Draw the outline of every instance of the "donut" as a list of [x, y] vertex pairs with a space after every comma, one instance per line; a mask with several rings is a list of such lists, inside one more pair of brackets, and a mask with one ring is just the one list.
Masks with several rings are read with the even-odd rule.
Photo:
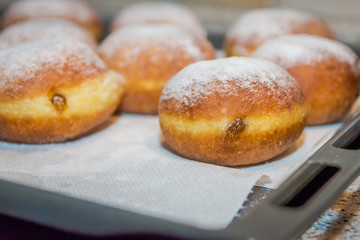
[[167, 2], [141, 2], [129, 5], [119, 12], [114, 18], [111, 25], [112, 32], [122, 27], [130, 25], [144, 24], [169, 23], [175, 24], [181, 26], [195, 34], [206, 36], [207, 32], [205, 28], [191, 10], [184, 6], [179, 4]]
[[120, 75], [108, 69], [105, 64], [93, 50], [85, 44], [69, 39], [57, 39], [28, 42], [8, 47], [0, 51], [0, 139], [5, 141], [36, 144], [43, 143], [61, 142], [81, 137], [106, 120], [114, 111], [117, 107], [121, 98], [122, 81]]
[[281, 67], [269, 61], [261, 59], [248, 57], [232, 57], [220, 59], [196, 62], [186, 67], [173, 77], [167, 84], [162, 93], [159, 104], [159, 120], [162, 133], [166, 144], [177, 153], [187, 158], [208, 163], [225, 166], [237, 166], [254, 164], [268, 160], [288, 149], [291, 145], [301, 134], [305, 125], [306, 109], [303, 95], [297, 82]]
[[306, 123], [310, 125], [329, 123], [340, 120], [348, 112], [359, 93], [359, 88], [360, 80], [359, 76], [360, 70], [359, 60], [355, 53], [347, 46], [337, 41], [315, 36], [302, 34], [284, 36], [267, 41], [254, 52], [252, 56], [266, 59], [274, 62], [280, 65], [284, 68], [296, 79], [300, 86], [304, 95], [308, 111]]
[[3, 18], [3, 27], [6, 27], [12, 24], [35, 18], [58, 18], [70, 21], [80, 26], [89, 32], [94, 38], [99, 39], [102, 34], [102, 24], [100, 18], [93, 8], [84, 1], [76, 0], [21, 0], [12, 4], [5, 12]]
[[87, 31], [76, 25], [72, 23], [65, 20], [59, 19], [44, 19], [31, 19], [27, 21], [12, 25], [0, 32], [0, 44], [4, 47], [13, 45], [29, 41], [63, 38], [70, 38], [79, 41], [88, 45], [95, 50], [97, 49], [97, 44], [93, 37], [89, 35]]
[[215, 58], [215, 50], [206, 38], [192, 35], [186, 30], [178, 26], [170, 24], [147, 24], [145, 25], [134, 25], [122, 28], [112, 33], [100, 44], [98, 52], [110, 69], [119, 72], [124, 78], [124, 96], [121, 107], [122, 111], [144, 114], [156, 114], [161, 93], [167, 81], [185, 66], [196, 61]]
[[324, 21], [309, 13], [294, 9], [280, 8], [270, 8], [266, 9], [257, 9], [249, 11], [239, 17], [227, 32], [225, 37], [224, 48], [225, 54], [228, 56], [250, 56], [253, 51], [260, 45], [270, 39], [289, 34], [301, 34], [301, 33], [319, 36], [334, 39], [334, 35], [328, 25]]

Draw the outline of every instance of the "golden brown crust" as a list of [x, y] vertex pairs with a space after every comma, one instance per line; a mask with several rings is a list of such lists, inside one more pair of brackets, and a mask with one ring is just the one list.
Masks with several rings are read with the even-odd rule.
[[[123, 75], [125, 80], [125, 93], [122, 105], [122, 110], [128, 112], [152, 114], [157, 114], [157, 110], [160, 96], [163, 89], [167, 81], [174, 75], [184, 67], [196, 61], [180, 49], [177, 50], [176, 57], [169, 60], [167, 56], [171, 53], [172, 49], [159, 45], [155, 45], [146, 51], [141, 52], [138, 58], [138, 62], [134, 62], [126, 65], [121, 65], [124, 67], [119, 67], [118, 62], [123, 61], [121, 52], [115, 54], [113, 58], [105, 60], [108, 66]], [[210, 59], [215, 58], [214, 52], [211, 46], [206, 42], [201, 45], [202, 51], [204, 51], [206, 59]], [[156, 61], [151, 60], [153, 55], [157, 55]], [[142, 64], [138, 65], [140, 61]], [[132, 46], [135, 48], [138, 46]]]
[[[127, 80], [124, 85], [125, 93], [124, 98], [120, 107], [122, 111], [136, 113], [153, 114], [157, 114], [158, 110], [158, 103], [163, 89], [165, 85], [167, 80], [163, 80], [157, 79], [159, 81], [150, 89], [143, 86], [129, 83]], [[157, 82], [154, 80], [144, 79], [145, 82]]]
[[59, 39], [26, 43], [10, 47], [0, 52], [0, 62], [2, 66], [0, 73], [0, 127], [0, 140], [28, 143], [46, 143], [63, 141], [79, 137], [106, 120], [118, 106], [121, 99], [123, 89], [120, 75], [107, 69], [105, 64], [90, 47], [80, 42], [67, 39]]
[[181, 132], [170, 128], [166, 128], [161, 124], [162, 133], [167, 144], [182, 156], [195, 160], [225, 166], [237, 166], [254, 164], [268, 160], [278, 155], [288, 149], [291, 145], [300, 135], [305, 126], [305, 121], [301, 121], [296, 124], [277, 129], [276, 131], [270, 131], [263, 133], [258, 133], [254, 132], [253, 134], [238, 137], [236, 140], [231, 142], [227, 141], [225, 133], [217, 134], [217, 135], [206, 133], [199, 135], [195, 135], [190, 132]]
[[[146, 51], [141, 51], [137, 56], [137, 61], [129, 61], [124, 55], [126, 56], [128, 52], [132, 52], [140, 47], [136, 44], [129, 44], [121, 48], [114, 48], [114, 53], [111, 57], [107, 57], [100, 49], [99, 55], [103, 58], [107, 65], [112, 69], [123, 74], [126, 79], [131, 79], [131, 81], [143, 81], [144, 78], [153, 79], [165, 79], [167, 80], [188, 64], [195, 62], [195, 59], [188, 54], [184, 49], [180, 48], [176, 49], [176, 53], [174, 53], [172, 47], [163, 44], [158, 42], [153, 42], [147, 47]], [[211, 44], [205, 39], [195, 38], [195, 45], [199, 47], [203, 55], [203, 59], [215, 59], [215, 51]], [[176, 57], [169, 58], [169, 55], [173, 56], [175, 55]], [[141, 66], [139, 66], [139, 62], [141, 62]]]
[[[230, 38], [226, 38], [224, 45], [224, 50], [225, 56], [229, 57], [232, 56], [251, 56], [251, 55], [256, 49], [260, 44], [256, 44], [253, 42], [242, 43], [238, 38], [234, 37], [228, 37]], [[240, 52], [236, 50], [239, 46], [246, 49], [246, 54], [240, 53]]]
[[77, 85], [69, 88], [60, 88], [58, 93], [49, 92], [39, 96], [31, 96], [27, 98], [3, 101], [0, 101], [0, 139], [8, 141], [30, 143], [42, 143], [59, 142], [79, 137], [106, 120], [117, 108], [121, 100], [122, 92], [122, 85], [118, 75], [109, 70], [106, 74], [101, 75]]
[[[268, 89], [267, 89], [260, 85], [254, 85], [252, 89], [244, 88], [236, 84], [236, 81], [241, 81], [241, 79], [234, 79], [230, 84], [229, 90], [230, 89], [238, 94], [234, 95], [227, 91], [222, 91], [222, 93], [216, 93], [209, 95], [205, 98], [200, 98], [191, 106], [184, 105], [179, 99], [172, 98], [161, 101], [159, 107], [162, 112], [191, 120], [202, 119], [206, 119], [210, 120], [222, 118], [232, 118], [239, 115], [240, 112], [243, 116], [255, 116], [264, 114], [264, 112], [270, 112], [277, 113], [285, 111], [291, 108], [294, 104], [298, 104], [304, 101], [304, 98], [297, 85], [293, 86], [289, 86], [289, 91], [282, 91], [279, 86], [274, 86], [274, 92], [279, 91], [283, 94], [268, 96]], [[209, 82], [208, 87], [217, 83], [215, 82]], [[214, 111], [214, 109], [220, 109], [220, 111]], [[248, 100], [252, 98], [252, 102]], [[282, 105], [278, 103], [282, 101]]]
[[[173, 49], [170, 47], [164, 46], [159, 43], [154, 43], [145, 51], [141, 51], [137, 57], [137, 61], [128, 62], [128, 60], [123, 57], [128, 50], [130, 52], [140, 47], [136, 45], [130, 45], [120, 49], [110, 58], [108, 58], [100, 51], [100, 55], [110, 68], [124, 75], [125, 79], [129, 79], [129, 81], [145, 81], [142, 79], [153, 79], [156, 81], [162, 81], [167, 80], [188, 64], [193, 63], [195, 60], [180, 48], [176, 50], [176, 53], [172, 53]], [[206, 45], [202, 44], [205, 55], [205, 59], [215, 58], [214, 50], [210, 48], [207, 42]], [[169, 54], [176, 55], [176, 57], [169, 59]], [[141, 66], [138, 65], [140, 61]]]
[[[279, 154], [287, 149], [300, 135], [305, 126], [305, 109], [304, 99], [299, 89], [292, 91], [294, 94], [293, 98], [289, 99], [284, 106], [279, 106], [274, 99], [268, 97], [265, 90], [256, 93], [258, 100], [253, 101], [252, 104], [247, 100], [254, 97], [248, 94], [237, 96], [225, 97], [226, 93], [205, 99], [192, 108], [183, 106], [179, 107], [179, 101], [173, 99], [161, 101], [159, 107], [159, 115], [161, 130], [168, 145], [182, 155], [191, 159], [226, 166], [233, 166], [253, 164], [267, 160]], [[181, 122], [169, 123], [166, 116], [174, 117], [184, 123], [184, 129], [202, 129], [200, 134], [196, 133], [192, 130], [186, 131], [181, 131], [176, 127]], [[219, 132], [214, 129], [212, 125], [221, 125], [221, 119], [229, 119], [224, 122], [229, 122], [226, 128]], [[208, 122], [215, 121], [215, 123], [205, 127], [201, 124], [196, 125], [200, 121]], [[268, 126], [274, 126], [265, 131], [256, 130], [257, 127]], [[239, 119], [244, 126], [238, 124]], [[281, 126], [275, 126], [280, 122]]]
[[320, 62], [309, 65], [302, 64], [287, 69], [290, 74], [297, 80], [303, 92], [308, 109], [307, 124], [311, 125], [328, 123], [340, 120], [350, 109], [353, 103], [358, 95], [360, 90], [359, 86], [360, 80], [351, 70], [352, 66], [335, 58], [326, 58]]
[[[105, 73], [108, 70], [103, 62], [88, 45], [68, 39], [62, 39], [58, 40], [45, 40], [37, 42], [32, 42], [16, 45], [3, 50], [0, 55], [0, 64], [4, 67], [0, 69], [0, 83], [2, 86], [0, 89], [0, 101], [15, 99], [20, 99], [32, 96], [33, 97], [47, 92], [56, 91], [56, 89], [77, 85], [83, 82]], [[15, 72], [10, 72], [13, 66]]]
[[[139, 45], [131, 43], [124, 44], [121, 48], [114, 47], [113, 53], [110, 57], [106, 55], [100, 46], [99, 54], [104, 60], [108, 67], [118, 72], [123, 75], [125, 83], [124, 84], [125, 92], [121, 110], [128, 112], [152, 114], [157, 114], [157, 110], [160, 96], [163, 88], [169, 79], [184, 67], [198, 60], [196, 59], [183, 48], [179, 47], [175, 49], [171, 45], [164, 44], [160, 41], [149, 42], [145, 50], [140, 50], [136, 56], [136, 60], [130, 61], [127, 57], [129, 52], [136, 52], [140, 49]], [[202, 59], [211, 59], [215, 58], [215, 52], [213, 47], [205, 38], [199, 38], [194, 36], [194, 46], [199, 49], [202, 55]]]
[[64, 118], [60, 116], [52, 118], [51, 117], [33, 118], [28, 117], [15, 119], [9, 118], [5, 116], [0, 116], [0, 140], [23, 143], [35, 143], [39, 144], [44, 143], [61, 142], [79, 137], [106, 120], [114, 112], [118, 105], [118, 102], [114, 102], [111, 106], [99, 112], [86, 116], [73, 116], [70, 118]]
[[[173, 149], [181, 155], [194, 160], [226, 166], [248, 165], [268, 160], [284, 151], [299, 137], [305, 126], [306, 109], [303, 95], [298, 84], [285, 70], [270, 62], [254, 58], [228, 58], [209, 61], [205, 61], [190, 65], [172, 78], [163, 91], [159, 106], [159, 121], [165, 141]], [[192, 80], [184, 79], [192, 76]]]
[[[19, 79], [7, 84], [4, 88], [0, 88], [0, 101], [14, 99], [19, 99], [32, 96], [37, 96], [45, 92], [55, 92], [59, 88], [74, 86], [79, 84], [82, 82], [95, 77], [96, 76], [105, 73], [106, 71], [102, 69], [96, 69], [99, 71], [89, 74], [91, 75], [83, 74], [87, 71], [79, 72], [78, 76], [73, 74], [73, 69], [70, 62], [68, 66], [64, 66], [63, 70], [63, 74], [59, 74], [56, 68], [40, 71], [35, 73], [34, 77], [29, 80], [24, 82]], [[89, 66], [78, 66], [80, 71], [82, 68], [83, 70], [88, 69]], [[93, 65], [94, 69], [97, 68]]]
[[95, 38], [95, 39], [99, 41], [102, 37], [104, 32], [102, 22], [101, 24], [100, 18], [99, 20], [94, 22], [93, 24], [88, 24], [91, 26], [85, 27], [83, 28], [86, 29], [89, 33], [89, 34]]
[[359, 93], [360, 75], [360, 67], [358, 58], [354, 52], [345, 45], [339, 42], [319, 37], [308, 35], [298, 35], [288, 35], [271, 40], [265, 43], [254, 52], [253, 56], [267, 59], [278, 64], [288, 71], [298, 82], [303, 92], [308, 110], [307, 123], [309, 125], [330, 123], [341, 119], [351, 107]]

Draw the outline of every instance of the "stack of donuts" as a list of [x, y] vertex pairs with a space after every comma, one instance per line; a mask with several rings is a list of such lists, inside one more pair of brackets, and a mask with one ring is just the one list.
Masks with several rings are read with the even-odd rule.
[[254, 164], [266, 161], [287, 150], [300, 136], [306, 125], [328, 124], [338, 121], [348, 112], [358, 95], [360, 87], [360, 65], [356, 54], [348, 47], [337, 41], [328, 24], [310, 13], [292, 9], [273, 8], [249, 11], [239, 17], [226, 33], [223, 51], [226, 57], [216, 59], [214, 48], [208, 40], [206, 30], [197, 17], [186, 7], [173, 3], [155, 2], [130, 4], [114, 16], [108, 33], [104, 35], [103, 26], [97, 12], [83, 1], [57, 0], [20, 0], [8, 7], [3, 16], [3, 28], [0, 34], [0, 140], [23, 143], [42, 143], [63, 142], [79, 138], [106, 121], [115, 112], [158, 115], [164, 143], [181, 156], [194, 160], [225, 166], [237, 166]]

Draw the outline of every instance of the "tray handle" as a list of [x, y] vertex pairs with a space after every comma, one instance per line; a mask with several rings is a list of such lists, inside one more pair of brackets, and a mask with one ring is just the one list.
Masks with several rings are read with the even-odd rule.
[[291, 239], [295, 239], [309, 227], [327, 208], [331, 206], [360, 173], [360, 113], [348, 123], [328, 142], [321, 148], [303, 165], [275, 191], [257, 207], [244, 218], [235, 220], [225, 231], [229, 239]]

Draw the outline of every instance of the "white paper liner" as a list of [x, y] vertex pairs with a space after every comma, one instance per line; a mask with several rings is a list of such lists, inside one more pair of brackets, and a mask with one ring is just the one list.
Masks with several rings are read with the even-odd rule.
[[[109, 126], [79, 140], [58, 144], [32, 145], [0, 142], [0, 178], [14, 182], [79, 198], [148, 215], [207, 229], [221, 229], [226, 227], [236, 215], [254, 185], [276, 188], [301, 165], [335, 133], [343, 125], [339, 123], [320, 126], [306, 127], [302, 135], [289, 150], [272, 160], [262, 164], [240, 168], [230, 168], [197, 162], [183, 158], [166, 149], [161, 142], [161, 134], [157, 116], [148, 116], [124, 114], [118, 117], [112, 117]], [[352, 112], [356, 112], [359, 107], [360, 100], [356, 104]]]
[[152, 216], [159, 217], [205, 229], [218, 229], [225, 228], [237, 213], [260, 175], [232, 168], [223, 167], [201, 163], [185, 159], [168, 151], [161, 145], [158, 118], [154, 116], [128, 115], [124, 114], [118, 118], [113, 116], [113, 123], [105, 129], [87, 137], [71, 142], [60, 144], [34, 145], [17, 144], [0, 142], [0, 178], [14, 182], [79, 198]]

